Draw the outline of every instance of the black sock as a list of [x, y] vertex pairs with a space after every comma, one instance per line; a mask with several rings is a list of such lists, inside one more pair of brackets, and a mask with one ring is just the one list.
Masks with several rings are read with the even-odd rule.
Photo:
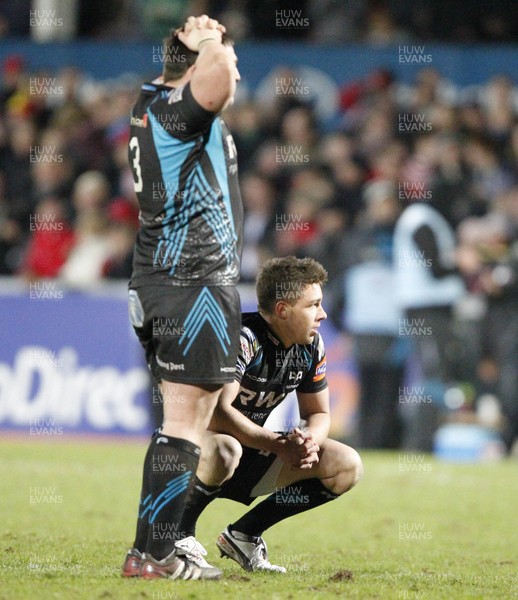
[[133, 546], [141, 552], [145, 552], [146, 548], [148, 532], [149, 522], [147, 514], [143, 514], [145, 507], [149, 501], [148, 497], [150, 494], [150, 472], [152, 468], [152, 459], [154, 448], [153, 440], [156, 437], [154, 433], [144, 460], [142, 484], [139, 506], [135, 540]]
[[191, 482], [191, 487], [187, 499], [184, 513], [182, 518], [181, 529], [186, 537], [195, 535], [196, 525], [199, 516], [212, 500], [216, 498], [218, 493], [222, 488], [218, 486], [209, 486], [204, 484], [196, 475]]
[[267, 529], [273, 525], [287, 518], [314, 508], [335, 499], [339, 496], [329, 491], [319, 479], [314, 478], [294, 483], [284, 488], [277, 488], [276, 492], [271, 495], [244, 515], [240, 519], [230, 526], [231, 531], [237, 531], [250, 536], [259, 537]]
[[150, 493], [146, 497], [140, 515], [148, 518], [148, 530], [146, 550], [154, 559], [161, 560], [173, 551], [175, 542], [185, 536], [180, 527], [190, 482], [195, 475], [199, 461], [200, 449], [196, 444], [184, 439], [170, 437], [161, 433], [152, 440], [153, 450], [149, 466], [150, 478]]

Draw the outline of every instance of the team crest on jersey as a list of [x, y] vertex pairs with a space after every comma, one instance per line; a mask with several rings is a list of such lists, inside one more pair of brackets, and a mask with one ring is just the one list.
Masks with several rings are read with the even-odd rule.
[[170, 104], [175, 103], [182, 100], [184, 86], [183, 86], [176, 88], [169, 94], [169, 98], [168, 103]]
[[316, 382], [321, 380], [325, 377], [326, 373], [326, 357], [324, 357], [317, 365], [315, 370], [315, 374], [313, 378], [313, 382]]
[[134, 116], [131, 117], [131, 125], [138, 127], [145, 128], [147, 127], [148, 121], [148, 115], [149, 114], [145, 113], [142, 118], [141, 118]]

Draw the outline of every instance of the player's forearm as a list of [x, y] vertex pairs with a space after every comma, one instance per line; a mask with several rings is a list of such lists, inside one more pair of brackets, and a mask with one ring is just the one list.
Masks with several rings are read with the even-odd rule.
[[233, 407], [217, 407], [214, 413], [213, 419], [211, 423], [211, 429], [216, 430], [220, 433], [225, 433], [234, 437], [244, 446], [260, 450], [270, 451], [274, 451], [275, 445], [275, 440], [280, 436], [255, 424], [249, 419]]

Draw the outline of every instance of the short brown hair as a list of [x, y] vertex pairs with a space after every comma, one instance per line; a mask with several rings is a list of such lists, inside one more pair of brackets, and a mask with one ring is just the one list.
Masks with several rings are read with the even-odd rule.
[[[163, 70], [162, 75], [165, 82], [180, 79], [195, 62], [199, 53], [189, 49], [178, 37], [179, 29], [172, 29], [169, 36], [164, 38], [162, 49]], [[225, 33], [222, 37], [222, 43], [225, 45], [233, 45], [233, 41]]]
[[181, 30], [172, 29], [169, 36], [164, 38], [162, 47], [163, 75], [164, 82], [180, 79], [195, 62], [199, 53], [190, 50], [178, 37], [178, 32]]
[[273, 313], [276, 303], [282, 299], [290, 304], [295, 304], [302, 294], [307, 285], [318, 284], [322, 287], [327, 280], [328, 274], [324, 267], [314, 259], [308, 258], [299, 259], [293, 256], [269, 259], [261, 268], [256, 279], [256, 287], [259, 309], [269, 314]]

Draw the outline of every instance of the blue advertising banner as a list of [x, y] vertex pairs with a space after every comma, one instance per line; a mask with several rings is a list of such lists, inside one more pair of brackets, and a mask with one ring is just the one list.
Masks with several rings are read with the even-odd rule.
[[53, 288], [49, 290], [32, 290], [21, 295], [0, 296], [0, 427], [24, 431], [34, 435], [79, 432], [83, 433], [102, 432], [129, 434], [141, 434], [149, 432], [149, 380], [141, 349], [128, 321], [127, 301], [122, 297], [92, 296], [66, 293]]

